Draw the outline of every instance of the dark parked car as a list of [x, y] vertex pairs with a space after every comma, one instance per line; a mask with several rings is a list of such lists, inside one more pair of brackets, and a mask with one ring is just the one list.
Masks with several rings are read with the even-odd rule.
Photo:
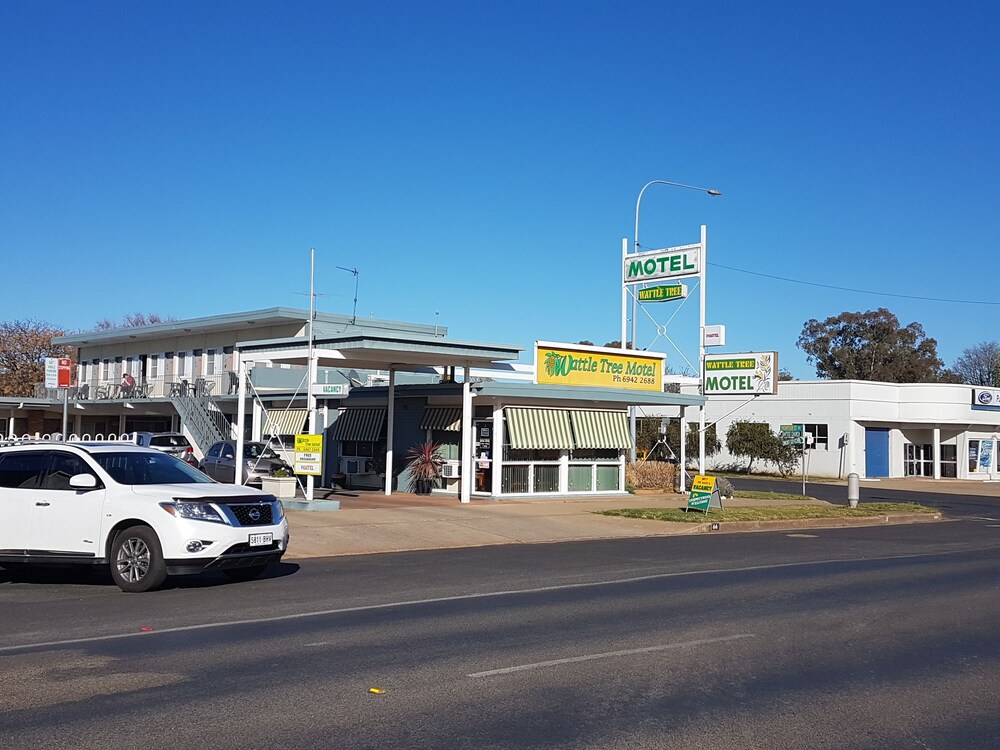
[[[239, 462], [241, 469], [241, 480], [243, 484], [260, 486], [262, 477], [271, 475], [275, 469], [282, 468], [290, 470], [289, 465], [272, 449], [262, 442], [246, 442], [243, 447], [243, 460]], [[201, 462], [200, 467], [207, 475], [220, 482], [230, 483], [234, 481], [236, 464], [236, 441], [222, 441], [213, 444]]]

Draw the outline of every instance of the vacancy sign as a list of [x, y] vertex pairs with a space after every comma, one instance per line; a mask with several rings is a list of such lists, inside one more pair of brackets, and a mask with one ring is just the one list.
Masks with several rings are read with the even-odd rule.
[[777, 394], [778, 352], [759, 352], [753, 353], [705, 355], [702, 377], [703, 395], [746, 395]]
[[318, 476], [322, 474], [323, 435], [300, 434], [295, 436], [294, 474]]
[[70, 358], [51, 358], [47, 357], [45, 360], [45, 388], [69, 388], [71, 385], [71, 372], [72, 366]]

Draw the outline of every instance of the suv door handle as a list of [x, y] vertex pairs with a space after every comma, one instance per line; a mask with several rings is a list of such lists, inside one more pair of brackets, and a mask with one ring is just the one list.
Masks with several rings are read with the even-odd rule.
[[34, 504], [37, 506], [42, 506], [42, 507], [46, 506], [50, 506], [50, 503], [45, 501], [38, 501]]

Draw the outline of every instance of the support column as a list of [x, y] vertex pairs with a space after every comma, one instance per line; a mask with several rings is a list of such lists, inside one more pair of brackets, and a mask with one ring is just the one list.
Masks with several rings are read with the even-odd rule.
[[933, 430], [933, 479], [941, 479], [941, 431], [939, 427], [935, 427]]
[[498, 401], [493, 405], [492, 426], [493, 437], [491, 459], [491, 493], [494, 498], [498, 498], [502, 493], [503, 449], [505, 437], [504, 432], [503, 409], [502, 403]]
[[470, 368], [465, 365], [462, 392], [461, 446], [460, 493], [460, 502], [465, 503], [471, 502], [471, 492], [474, 467], [473, 457], [472, 410], [472, 395], [470, 379]]
[[387, 444], [385, 462], [385, 481], [384, 494], [387, 496], [391, 495], [392, 489], [393, 466], [394, 414], [395, 390], [395, 370], [390, 367], [389, 372], [387, 413]]
[[237, 352], [238, 365], [237, 369], [238, 375], [237, 423], [235, 453], [235, 469], [233, 483], [237, 485], [242, 485], [242, 470], [245, 438], [244, 440], [246, 418], [245, 413], [245, 403], [247, 392], [247, 363], [243, 361], [242, 356]]
[[[707, 254], [707, 225], [701, 225], [701, 251], [699, 279], [700, 324], [699, 329], [699, 376], [704, 384], [705, 352], [706, 302]], [[706, 425], [705, 415], [707, 403], [703, 403], [699, 410], [699, 473], [704, 475], [706, 470], [706, 439], [705, 435]], [[701, 396], [705, 396], [704, 391]]]
[[679, 470], [680, 470], [678, 487], [681, 494], [686, 493], [686, 437], [687, 431], [686, 406], [679, 406], [680, 416], [680, 452], [679, 461], [680, 459]]

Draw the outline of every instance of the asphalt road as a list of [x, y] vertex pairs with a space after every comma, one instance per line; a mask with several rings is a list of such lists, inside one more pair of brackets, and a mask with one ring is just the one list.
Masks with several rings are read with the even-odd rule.
[[[926, 491], [919, 491], [891, 489], [874, 484], [862, 484], [859, 489], [859, 502], [913, 502], [940, 509], [946, 516], [966, 518], [1000, 518], [1000, 498], [993, 496], [962, 495], [936, 491], [930, 485]], [[735, 489], [739, 489], [801, 494], [803, 485], [800, 479], [779, 480], [738, 477], [730, 479]], [[847, 489], [845, 485], [816, 482], [806, 482], [806, 495], [837, 504], [847, 505]]]
[[124, 595], [99, 576], [60, 573], [0, 574], [0, 738], [11, 748], [496, 748], [995, 748], [1000, 734], [1000, 646], [996, 633], [999, 616], [1000, 523], [968, 519], [937, 524], [509, 546], [322, 559], [284, 565], [269, 578], [240, 585], [205, 576], [147, 595]]

